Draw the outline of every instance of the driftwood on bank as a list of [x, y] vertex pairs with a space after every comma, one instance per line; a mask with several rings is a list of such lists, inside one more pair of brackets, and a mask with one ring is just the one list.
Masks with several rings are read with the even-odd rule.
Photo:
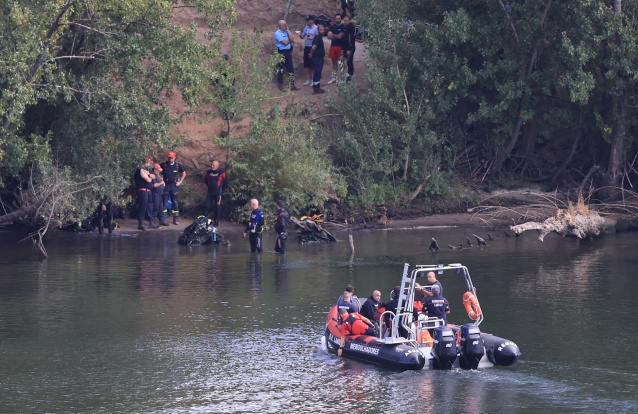
[[563, 236], [567, 236], [576, 237], [580, 239], [588, 238], [592, 238], [599, 235], [605, 229], [605, 220], [598, 213], [577, 207], [566, 209], [559, 209], [555, 216], [547, 218], [544, 222], [529, 222], [509, 227], [517, 234], [530, 230], [537, 230], [539, 233], [538, 239], [542, 242], [545, 236], [551, 232], [555, 232]]
[[327, 231], [318, 223], [312, 220], [307, 219], [303, 221], [291, 216], [290, 220], [297, 228], [302, 243], [314, 241], [335, 242], [338, 240], [333, 236]]

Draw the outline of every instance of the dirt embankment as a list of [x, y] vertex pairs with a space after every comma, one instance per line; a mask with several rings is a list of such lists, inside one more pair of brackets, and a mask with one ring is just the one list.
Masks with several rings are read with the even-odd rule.
[[[186, 213], [195, 213], [201, 209], [199, 205], [205, 196], [205, 188], [202, 178], [213, 159], [221, 160], [223, 166], [227, 155], [213, 140], [225, 130], [225, 122], [214, 106], [202, 106], [197, 108], [172, 129], [173, 134], [185, 137], [181, 147], [161, 149], [155, 156], [160, 160], [164, 159], [166, 150], [174, 150], [187, 171], [187, 193], [183, 200]], [[261, 39], [263, 60], [275, 51], [273, 35], [277, 27], [278, 20], [282, 19], [289, 0], [237, 0], [235, 7], [238, 18], [233, 28], [248, 29], [257, 28], [263, 30]], [[285, 107], [302, 105], [308, 109], [309, 119], [320, 117], [328, 112], [325, 105], [326, 95], [313, 95], [311, 87], [301, 85], [307, 78], [307, 72], [303, 65], [303, 41], [297, 37], [293, 54], [295, 73], [300, 91], [283, 93], [279, 91], [274, 74], [271, 83], [265, 86], [272, 97], [269, 102]], [[340, 2], [336, 0], [319, 0], [311, 1], [291, 0], [287, 21], [292, 34], [303, 29], [306, 24], [304, 19], [307, 14], [332, 16], [340, 10]], [[193, 9], [183, 8], [175, 16], [175, 21], [183, 25], [195, 24], [199, 28], [198, 38], [205, 43], [207, 29], [200, 15]], [[185, 114], [190, 109], [183, 102], [178, 92], [174, 91], [164, 99], [173, 115]], [[366, 51], [364, 44], [359, 44], [355, 56], [355, 75], [359, 75], [358, 83], [363, 81]], [[249, 131], [251, 119], [245, 114], [240, 114], [233, 122], [233, 134], [239, 136]], [[331, 59], [325, 58], [322, 86], [329, 94], [335, 95], [336, 84], [327, 85], [332, 66]], [[221, 51], [233, 54], [228, 45], [230, 28], [223, 35], [225, 40]], [[329, 40], [325, 44], [329, 48]]]

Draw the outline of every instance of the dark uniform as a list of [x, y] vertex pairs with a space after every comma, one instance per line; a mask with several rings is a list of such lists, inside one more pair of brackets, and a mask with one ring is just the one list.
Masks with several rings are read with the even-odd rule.
[[137, 168], [134, 174], [134, 180], [137, 191], [137, 209], [138, 227], [140, 230], [144, 230], [143, 223], [144, 219], [148, 217], [150, 219], [152, 213], [151, 208], [151, 198], [152, 182], [146, 182], [141, 175], [141, 169]]
[[275, 231], [277, 235], [277, 238], [275, 247], [275, 251], [285, 255], [286, 251], [286, 241], [288, 234], [288, 224], [290, 216], [282, 205], [276, 212], [277, 215], [275, 225]]
[[313, 38], [312, 45], [316, 47], [312, 55], [313, 73], [313, 91], [320, 91], [320, 82], [322, 74], [323, 64], [324, 66], [325, 50], [323, 36], [318, 35]]
[[218, 222], [221, 216], [221, 206], [220, 201], [223, 194], [223, 190], [227, 183], [227, 174], [220, 169], [215, 170], [209, 169], [204, 176], [204, 180], [207, 186], [207, 194], [205, 204], [204, 216], [207, 216], [211, 207], [213, 207], [213, 215], [214, 227], [218, 226]]
[[262, 235], [264, 223], [263, 211], [257, 207], [256, 209], [252, 210], [250, 217], [249, 222], [245, 230], [247, 234], [248, 232], [251, 252], [262, 252]]
[[375, 321], [376, 319], [377, 312], [379, 308], [385, 306], [384, 302], [375, 300], [373, 296], [370, 296], [364, 303], [360, 312], [361, 314], [372, 321]]
[[450, 310], [448, 301], [440, 295], [437, 289], [433, 289], [433, 296], [425, 299], [424, 304], [424, 309], [429, 317], [437, 317], [443, 319], [447, 325], [447, 314]]
[[356, 28], [353, 22], [345, 26], [344, 47], [344, 54], [346, 58], [347, 70], [348, 75], [346, 80], [351, 80], [354, 73], [354, 55], [356, 48]]
[[100, 201], [97, 211], [98, 225], [99, 233], [103, 234], [104, 228], [104, 224], [105, 220], [108, 231], [108, 233], [112, 233], [113, 227], [112, 223], [113, 219], [112, 203], [108, 196], [104, 196]]
[[179, 217], [179, 203], [178, 196], [179, 188], [176, 183], [179, 181], [181, 174], [185, 171], [182, 164], [176, 161], [171, 165], [168, 161], [164, 161], [160, 165], [163, 169], [162, 173], [165, 181], [165, 186], [162, 203], [163, 202], [162, 211], [168, 215], [168, 199], [170, 196], [172, 204], [170, 213], [174, 216], [174, 220]]
[[152, 216], [152, 221], [151, 225], [155, 227], [157, 226], [155, 224], [158, 220], [160, 225], [167, 226], [166, 219], [167, 216], [163, 209], [163, 198], [165, 187], [164, 185], [155, 186], [155, 184], [162, 182], [162, 178], [158, 175], [156, 175], [155, 179], [152, 180], [153, 188], [151, 193], [152, 195], [152, 211], [151, 218]]
[[[386, 311], [390, 311], [396, 315], [399, 298], [398, 294], [394, 299], [390, 300], [386, 305]], [[403, 327], [399, 326], [399, 335], [405, 338], [409, 338], [408, 333]], [[385, 319], [385, 323], [390, 327], [390, 318], [394, 317], [390, 315], [386, 315]], [[418, 321], [418, 311], [413, 308], [413, 319]]]
[[337, 303], [338, 310], [339, 309], [346, 309], [348, 313], [355, 313], [359, 311], [358, 307], [354, 302], [348, 301], [343, 300], [343, 297], [340, 297]]

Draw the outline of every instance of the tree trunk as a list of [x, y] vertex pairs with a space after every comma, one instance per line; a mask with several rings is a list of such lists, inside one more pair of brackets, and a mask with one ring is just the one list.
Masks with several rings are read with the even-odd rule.
[[[498, 154], [494, 157], [494, 161], [488, 172], [490, 176], [494, 176], [502, 167], [504, 163], [509, 157], [516, 145], [523, 122], [522, 115], [525, 108], [525, 96], [522, 96], [519, 102], [518, 114], [514, 123], [514, 126], [507, 143], [502, 153]], [[526, 83], [529, 80], [534, 69], [541, 47], [542, 43], [539, 38], [534, 47], [528, 66], [525, 78]], [[553, 0], [547, 0], [543, 14], [540, 23], [541, 28], [544, 26], [547, 14], [550, 6]]]

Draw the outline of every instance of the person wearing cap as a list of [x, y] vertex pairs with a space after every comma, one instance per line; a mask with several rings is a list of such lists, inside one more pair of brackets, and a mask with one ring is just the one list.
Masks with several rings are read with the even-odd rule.
[[176, 153], [172, 151], [167, 154], [167, 161], [162, 162], [160, 166], [163, 170], [163, 176], [165, 184], [163, 199], [163, 211], [168, 217], [168, 199], [170, 196], [172, 203], [171, 213], [173, 216], [173, 224], [179, 224], [179, 199], [178, 201], [179, 188], [182, 184], [186, 176], [185, 170], [182, 164], [176, 161]]
[[288, 234], [288, 224], [290, 217], [289, 213], [285, 210], [285, 204], [283, 200], [278, 200], [277, 205], [278, 209], [276, 213], [276, 219], [274, 228], [277, 236], [275, 251], [282, 254], [286, 254], [286, 241]]
[[423, 308], [428, 317], [437, 317], [443, 320], [447, 326], [447, 316], [450, 312], [449, 304], [447, 300], [441, 296], [441, 288], [435, 284], [431, 286], [431, 290], [432, 296], [425, 299]]
[[150, 218], [152, 213], [150, 204], [151, 196], [151, 191], [153, 187], [152, 182], [154, 175], [147, 170], [153, 168], [153, 163], [148, 158], [143, 165], [135, 170], [134, 177], [134, 181], [137, 192], [137, 207], [138, 229], [144, 231], [146, 230], [144, 226], [144, 220], [146, 217]]
[[305, 19], [307, 23], [304, 29], [300, 34], [300, 38], [304, 39], [303, 66], [307, 69], [308, 79], [302, 84], [305, 86], [309, 86], [313, 84], [313, 73], [314, 69], [312, 57], [307, 56], [311, 53], [310, 52], [313, 44], [314, 37], [318, 35], [318, 27], [314, 24], [315, 17], [311, 15], [307, 15]]
[[291, 35], [285, 20], [280, 20], [278, 23], [278, 30], [275, 32], [274, 37], [278, 53], [282, 55], [280, 61], [277, 65], [277, 73], [279, 88], [282, 92], [285, 91], [284, 80], [284, 69], [286, 70], [289, 80], [290, 90], [296, 91], [300, 89], [294, 85], [294, 69], [292, 57], [292, 48], [294, 41], [293, 37]]
[[321, 94], [326, 92], [320, 87], [320, 83], [325, 55], [325, 50], [323, 41], [323, 37], [325, 30], [322, 25], [317, 25], [319, 35], [315, 36], [312, 42], [312, 46], [308, 55], [308, 57], [312, 59], [313, 65], [313, 78], [312, 82], [313, 90], [313, 94]]
[[227, 185], [227, 175], [220, 167], [219, 161], [213, 160], [211, 165], [211, 169], [207, 171], [204, 177], [204, 181], [207, 186], [207, 194], [205, 204], [204, 216], [208, 215], [209, 211], [214, 203], [213, 214], [213, 223], [214, 227], [217, 227], [221, 214], [221, 201], [224, 187]]
[[153, 173], [155, 177], [152, 182], [153, 186], [151, 193], [152, 195], [152, 211], [150, 223], [150, 228], [159, 228], [159, 226], [168, 226], [166, 219], [166, 215], [162, 208], [165, 183], [161, 175], [162, 169], [159, 163], [155, 163]]

